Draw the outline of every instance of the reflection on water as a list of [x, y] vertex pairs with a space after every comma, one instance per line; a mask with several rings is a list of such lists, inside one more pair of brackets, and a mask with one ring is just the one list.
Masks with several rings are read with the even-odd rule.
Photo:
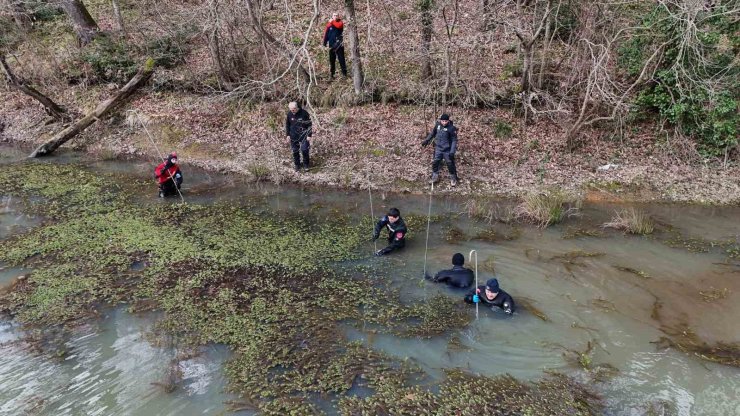
[[67, 353], [62, 361], [55, 361], [45, 356], [33, 356], [21, 345], [12, 341], [18, 339], [18, 330], [5, 322], [0, 327], [0, 401], [0, 414], [12, 415], [27, 412], [54, 415], [156, 415], [213, 414], [222, 411], [230, 397], [223, 392], [225, 386], [220, 368], [229, 355], [227, 348], [220, 346], [207, 346], [202, 348], [201, 354], [178, 363], [182, 378], [173, 394], [168, 394], [158, 384], [163, 382], [168, 372], [169, 363], [175, 358], [177, 351], [171, 348], [158, 348], [143, 338], [155, 320], [153, 316], [132, 316], [120, 308], [112, 311], [101, 323], [100, 327], [83, 327], [65, 345]]
[[[434, 198], [434, 214], [444, 214], [447, 220], [432, 224], [426, 268], [432, 273], [449, 266], [452, 253], [478, 250], [481, 283], [494, 275], [489, 266], [493, 264], [501, 286], [515, 298], [526, 298], [547, 316], [548, 322], [521, 308], [513, 318], [481, 308], [479, 320], [449, 336], [429, 340], [405, 339], [383, 334], [371, 336], [359, 329], [347, 328], [347, 335], [399, 357], [410, 357], [434, 378], [441, 379], [444, 368], [457, 367], [488, 375], [507, 373], [532, 381], [551, 369], [584, 375], [563, 357], [565, 352], [584, 350], [590, 341], [593, 345], [593, 364], [608, 363], [621, 370], [614, 380], [594, 385], [607, 399], [607, 415], [646, 415], [650, 406], [663, 406], [676, 415], [740, 415], [740, 370], [712, 364], [673, 350], [658, 350], [652, 342], [663, 336], [662, 326], [687, 324], [704, 339], [740, 342], [740, 301], [740, 266], [723, 264], [726, 260], [720, 249], [700, 254], [663, 244], [660, 237], [635, 237], [605, 230], [603, 237], [562, 238], [571, 227], [592, 228], [608, 220], [618, 205], [587, 205], [581, 218], [544, 230], [520, 225], [516, 232], [508, 225], [489, 225], [467, 219], [463, 200], [448, 197]], [[116, 310], [96, 328], [87, 328], [66, 344], [70, 353], [62, 363], [29, 355], [12, 343], [3, 346], [0, 355], [0, 414], [13, 414], [35, 408], [46, 414], [209, 414], [224, 410], [223, 381], [220, 368], [228, 354], [225, 348], [208, 346], [203, 354], [180, 364], [184, 379], [172, 395], [150, 384], [161, 380], [173, 355], [173, 350], [154, 347], [141, 337], [155, 317], [138, 317]], [[249, 204], [263, 210], [292, 212], [303, 210], [326, 213], [337, 211], [358, 216], [369, 215], [367, 192], [337, 192], [245, 183], [241, 180], [186, 168], [186, 201], [205, 203], [220, 201]], [[360, 262], [379, 276], [389, 278], [407, 301], [422, 301], [440, 292], [461, 298], [465, 293], [423, 281], [425, 229], [411, 229], [406, 250], [383, 259], [371, 257], [372, 242], [360, 249], [369, 256]], [[658, 204], [640, 206], [664, 223], [668, 223], [686, 235], [712, 240], [736, 239], [740, 233], [740, 210], [736, 207], [710, 207]], [[401, 209], [403, 215], [426, 215], [428, 199], [422, 195], [375, 195], [375, 211], [378, 216], [393, 205]], [[34, 226], [38, 220], [23, 217], [6, 195], [0, 215], [0, 239]], [[133, 172], [142, 180], [149, 178], [150, 166], [145, 163], [115, 162], [94, 164], [95, 169], [122, 174]], [[488, 243], [470, 238], [493, 226], [500, 235], [520, 235], [515, 239]], [[710, 288], [727, 290], [727, 297], [709, 301], [699, 294]], [[10, 342], [17, 332], [6, 321], [0, 329], [0, 341]], [[451, 225], [463, 232], [460, 241], [450, 243], [444, 238]], [[141, 204], [177, 203], [177, 199], [160, 200], [142, 193]], [[580, 251], [594, 255], [569, 257], [564, 254]], [[458, 338], [462, 346], [450, 347], [450, 336]], [[10, 278], [23, 271], [5, 271]], [[135, 271], [146, 265], [134, 264]]]

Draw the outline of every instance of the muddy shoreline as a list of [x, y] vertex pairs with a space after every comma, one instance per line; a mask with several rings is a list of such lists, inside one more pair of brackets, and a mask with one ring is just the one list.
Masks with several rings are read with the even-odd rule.
[[[186, 171], [188, 165], [219, 172], [239, 174], [251, 179], [337, 189], [366, 189], [369, 183], [378, 191], [420, 194], [428, 192], [431, 151], [420, 147], [418, 143], [426, 130], [428, 112], [422, 107], [374, 105], [344, 109], [320, 109], [311, 152], [314, 165], [309, 173], [293, 172], [289, 150], [282, 132], [283, 107], [274, 103], [259, 104], [250, 109], [232, 108], [221, 100], [205, 98], [206, 104], [192, 96], [172, 94], [139, 98], [125, 112], [96, 124], [64, 146], [103, 159], [157, 161], [159, 152], [177, 151]], [[446, 169], [442, 167], [440, 183], [434, 193], [477, 197], [518, 198], [544, 188], [559, 188], [582, 195], [586, 201], [645, 202], [674, 202], [725, 205], [734, 205], [740, 201], [740, 167], [733, 161], [725, 166], [718, 163], [685, 162], [666, 151], [650, 135], [648, 126], [642, 126], [639, 133], [620, 142], [604, 142], [599, 139], [586, 139], [582, 148], [568, 153], [551, 126], [543, 123], [523, 128], [508, 110], [459, 110], [455, 118], [460, 129], [460, 149], [458, 156], [459, 185], [452, 188], [448, 182]], [[10, 91], [7, 100], [0, 104], [0, 141], [31, 150], [60, 127], [47, 123], [43, 113], [27, 98]], [[488, 118], [507, 121], [514, 129], [509, 137], [479, 137], [490, 129]], [[137, 113], [156, 143], [156, 148], [138, 121]]]

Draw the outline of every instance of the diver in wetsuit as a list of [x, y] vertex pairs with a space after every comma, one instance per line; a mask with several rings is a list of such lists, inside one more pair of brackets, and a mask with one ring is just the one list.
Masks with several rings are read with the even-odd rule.
[[473, 284], [475, 277], [473, 270], [463, 267], [464, 261], [465, 260], [463, 254], [459, 253], [455, 253], [452, 258], [453, 267], [454, 268], [440, 271], [433, 277], [427, 275], [426, 278], [434, 282], [443, 282], [450, 286], [458, 288], [468, 288]]
[[493, 278], [488, 280], [484, 286], [480, 286], [466, 295], [464, 299], [466, 303], [479, 303], [492, 309], [495, 307], [500, 309], [508, 315], [512, 315], [516, 311], [516, 306], [513, 299], [510, 295], [500, 288], [497, 279]]
[[400, 215], [400, 211], [396, 208], [391, 208], [388, 212], [386, 216], [382, 217], [375, 225], [373, 237], [373, 241], [378, 239], [382, 228], [386, 227], [389, 233], [387, 238], [388, 244], [385, 248], [378, 250], [375, 254], [375, 256], [382, 256], [405, 247], [405, 238], [407, 233], [407, 229], [404, 220]]

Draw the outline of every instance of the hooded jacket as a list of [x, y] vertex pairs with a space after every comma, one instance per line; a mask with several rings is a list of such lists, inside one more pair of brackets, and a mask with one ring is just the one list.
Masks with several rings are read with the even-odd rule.
[[457, 146], [457, 130], [452, 121], [448, 122], [447, 126], [443, 126], [438, 120], [434, 127], [425, 140], [427, 144], [433, 140], [435, 140], [435, 149], [441, 152], [455, 154]]
[[158, 165], [155, 169], [155, 176], [157, 179], [159, 184], [163, 184], [172, 179], [176, 177], [177, 174], [181, 174], [178, 163], [172, 163], [172, 158], [167, 158], [166, 161]]

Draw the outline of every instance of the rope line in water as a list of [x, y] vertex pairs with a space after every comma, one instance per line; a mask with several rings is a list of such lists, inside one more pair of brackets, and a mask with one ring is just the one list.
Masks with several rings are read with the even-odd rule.
[[[146, 126], [141, 119], [138, 112], [130, 110], [135, 114], [139, 123], [145, 131], [147, 136], [160, 157], [160, 160], [165, 160], [160, 150], [154, 141]], [[176, 185], [174, 186], [177, 191], [182, 203], [185, 203], [184, 198], [178, 186]], [[175, 179], [169, 171], [167, 170], [171, 180], [176, 184], [176, 183]]]
[[425, 245], [424, 264], [424, 273], [423, 271], [422, 282], [425, 278], [427, 269], [427, 262], [428, 246], [429, 234], [431, 214], [432, 204], [432, 199], [434, 188], [434, 182], [431, 183], [431, 188], [429, 200], [428, 216], [427, 220], [426, 239]]

